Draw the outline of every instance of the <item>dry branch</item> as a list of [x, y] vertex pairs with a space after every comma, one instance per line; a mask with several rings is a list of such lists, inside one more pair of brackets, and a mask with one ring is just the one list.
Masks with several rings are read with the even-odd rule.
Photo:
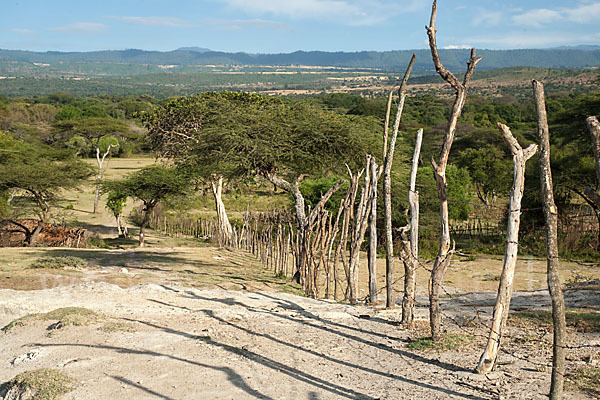
[[391, 100], [393, 92], [390, 93], [386, 118], [384, 137], [384, 152], [386, 148], [388, 153], [384, 154], [383, 182], [385, 222], [385, 237], [386, 241], [385, 245], [386, 253], [386, 306], [391, 308], [394, 304], [394, 297], [392, 284], [394, 280], [393, 276], [394, 266], [392, 227], [391, 192], [391, 170], [399, 127], [405, 101], [407, 82], [416, 58], [417, 57], [413, 54], [406, 71], [402, 82], [398, 91], [399, 100], [393, 130], [389, 145], [387, 146], [389, 118], [392, 101]]
[[496, 301], [493, 312], [491, 330], [485, 350], [480, 359], [475, 371], [481, 374], [486, 374], [491, 372], [495, 364], [503, 332], [508, 315], [513, 287], [513, 282], [518, 250], [518, 238], [521, 210], [521, 202], [524, 188], [525, 172], [525, 163], [537, 152], [537, 146], [532, 144], [524, 151], [512, 134], [508, 126], [498, 123], [499, 130], [509, 146], [513, 159], [514, 168], [513, 179], [513, 185], [511, 190], [504, 261]]
[[476, 49], [471, 49], [470, 57], [467, 63], [467, 69], [462, 83], [442, 64], [437, 47], [435, 26], [437, 11], [437, 0], [433, 1], [430, 25], [426, 28], [433, 62], [437, 73], [454, 89], [456, 93], [448, 125], [437, 162], [433, 158], [432, 162], [440, 203], [440, 222], [441, 226], [440, 243], [438, 254], [435, 260], [431, 275], [430, 288], [430, 322], [432, 338], [436, 341], [441, 340], [441, 321], [442, 317], [439, 302], [439, 294], [442, 281], [451, 260], [452, 254], [449, 227], [448, 204], [447, 197], [446, 168], [458, 121], [464, 106], [471, 77], [481, 57], [476, 57]]
[[552, 303], [553, 331], [553, 361], [550, 394], [551, 400], [557, 400], [562, 398], [564, 380], [565, 362], [566, 329], [564, 300], [558, 271], [560, 267], [557, 238], [558, 211], [554, 202], [550, 156], [549, 130], [548, 126], [543, 84], [534, 80], [533, 87], [538, 123], [538, 134], [540, 145], [539, 163], [543, 209], [546, 222], [547, 274], [548, 286]]

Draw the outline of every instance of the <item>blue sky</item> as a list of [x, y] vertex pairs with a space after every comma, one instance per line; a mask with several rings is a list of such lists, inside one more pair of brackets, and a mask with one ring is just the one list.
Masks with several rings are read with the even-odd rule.
[[[275, 53], [306, 50], [342, 51], [415, 49], [426, 47], [425, 26], [429, 20], [431, 1], [423, 0], [89, 0], [2, 0], [2, 12], [0, 16], [0, 49], [83, 51], [132, 48], [164, 51], [186, 46], [195, 46], [230, 52]], [[600, 44], [600, 1], [588, 0], [561, 1], [551, 0], [492, 1], [488, 0], [438, 0], [438, 47], [470, 47], [494, 49], [521, 48], [539, 48], [569, 45]]]

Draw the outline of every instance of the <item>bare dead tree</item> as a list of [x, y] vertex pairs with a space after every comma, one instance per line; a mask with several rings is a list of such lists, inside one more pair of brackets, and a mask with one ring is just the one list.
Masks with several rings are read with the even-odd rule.
[[431, 274], [429, 293], [430, 301], [430, 324], [432, 337], [434, 341], [442, 340], [441, 331], [442, 314], [439, 303], [439, 294], [443, 278], [452, 258], [452, 253], [449, 226], [446, 173], [446, 168], [450, 151], [455, 135], [458, 119], [461, 114], [466, 100], [469, 83], [476, 66], [482, 57], [476, 57], [476, 51], [472, 48], [463, 82], [459, 81], [442, 63], [437, 48], [435, 27], [437, 11], [437, 0], [433, 1], [430, 25], [426, 28], [429, 39], [429, 44], [434, 65], [437, 73], [453, 88], [456, 93], [448, 125], [437, 162], [433, 158], [431, 162], [433, 166], [440, 204], [440, 246]]
[[523, 195], [525, 176], [525, 163], [537, 152], [537, 145], [532, 144], [524, 150], [512, 134], [508, 126], [498, 123], [497, 125], [502, 135], [509, 146], [513, 159], [513, 184], [510, 197], [506, 244], [504, 260], [496, 301], [494, 308], [490, 333], [486, 347], [476, 368], [476, 372], [483, 374], [491, 372], [495, 364], [504, 328], [507, 320], [513, 288], [513, 282], [518, 250], [518, 238], [521, 210], [521, 202]]
[[405, 102], [407, 82], [416, 58], [414, 53], [406, 70], [404, 77], [398, 90], [399, 99], [393, 129], [388, 147], [389, 124], [394, 89], [389, 93], [384, 133], [384, 160], [383, 175], [384, 179], [383, 184], [384, 199], [385, 225], [386, 273], [386, 307], [393, 307], [394, 303], [393, 283], [394, 263], [394, 251], [392, 231], [391, 178], [391, 171], [400, 122]]
[[335, 184], [323, 195], [318, 203], [309, 215], [306, 215], [305, 199], [300, 190], [300, 184], [307, 175], [301, 174], [293, 184], [287, 181], [278, 175], [274, 173], [265, 172], [264, 175], [272, 184], [288, 192], [294, 197], [295, 206], [295, 212], [297, 223], [297, 239], [300, 246], [296, 259], [296, 271], [292, 279], [298, 283], [303, 283], [301, 273], [304, 269], [306, 261], [307, 253], [304, 247], [306, 242], [303, 237], [305, 228], [313, 223], [318, 214], [318, 209], [328, 201], [329, 199], [346, 181], [342, 179]]
[[564, 381], [565, 363], [566, 328], [564, 299], [558, 271], [560, 267], [558, 250], [557, 233], [558, 212], [554, 200], [550, 159], [550, 153], [549, 132], [543, 85], [534, 79], [533, 88], [538, 124], [538, 134], [540, 146], [539, 162], [543, 208], [546, 224], [547, 272], [547, 279], [552, 305], [553, 331], [553, 361], [550, 394], [552, 400], [562, 399]]
[[419, 195], [416, 189], [416, 180], [422, 141], [423, 135], [423, 129], [419, 129], [417, 133], [415, 148], [412, 161], [410, 177], [408, 198], [410, 210], [410, 244], [408, 254], [403, 257], [403, 261], [405, 269], [404, 284], [404, 292], [402, 306], [402, 319], [401, 323], [406, 326], [412, 326], [414, 319], [414, 310], [416, 286], [416, 273], [418, 265], [418, 240], [419, 218]]
[[100, 194], [100, 188], [104, 173], [103, 165], [106, 157], [110, 155], [112, 148], [118, 147], [118, 144], [109, 144], [106, 150], [102, 156], [98, 142], [99, 142], [99, 138], [95, 145], [96, 147], [97, 171], [95, 179], [96, 179], [96, 185], [94, 203], [93, 213], [95, 214], [97, 213]]
[[358, 275], [360, 250], [367, 229], [369, 216], [373, 199], [371, 185], [373, 181], [371, 178], [371, 171], [376, 170], [377, 166], [372, 167], [375, 162], [373, 156], [367, 155], [366, 158], [364, 185], [361, 189], [360, 199], [354, 210], [350, 228], [350, 249], [348, 273], [348, 290], [350, 304], [356, 304], [358, 293]]
[[596, 116], [591, 116], [586, 119], [588, 129], [592, 137], [593, 143], [593, 150], [595, 159], [596, 181], [596, 191], [600, 186], [600, 123]]
[[233, 230], [227, 215], [225, 206], [222, 200], [223, 181], [223, 177], [220, 176], [210, 180], [210, 183], [215, 203], [218, 223], [220, 243], [222, 241], [224, 245], [231, 245], [233, 238]]
[[375, 303], [377, 300], [377, 269], [376, 265], [377, 259], [377, 199], [378, 195], [377, 186], [382, 169], [378, 169], [375, 160], [373, 159], [370, 166], [371, 167], [370, 198], [369, 223], [369, 236], [368, 259], [369, 281], [369, 299], [370, 303]]

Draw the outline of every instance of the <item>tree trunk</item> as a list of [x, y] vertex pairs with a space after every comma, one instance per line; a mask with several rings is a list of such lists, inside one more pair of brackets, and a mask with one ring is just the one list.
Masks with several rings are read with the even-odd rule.
[[125, 237], [121, 226], [121, 220], [119, 212], [114, 214], [116, 220], [118, 235], [119, 238]]
[[546, 224], [547, 270], [547, 280], [552, 303], [553, 331], [553, 361], [550, 394], [551, 400], [558, 400], [562, 398], [564, 381], [565, 363], [566, 328], [564, 299], [558, 271], [560, 267], [557, 239], [557, 232], [558, 212], [554, 200], [550, 159], [549, 129], [548, 127], [543, 86], [540, 82], [533, 80], [533, 87], [538, 123], [538, 132], [540, 147], [539, 162], [543, 208]]
[[399, 95], [399, 100], [394, 124], [389, 146], [387, 142], [388, 134], [389, 119], [391, 107], [391, 93], [388, 102], [388, 109], [386, 115], [384, 138], [384, 163], [383, 174], [384, 178], [383, 182], [384, 202], [385, 237], [386, 263], [386, 307], [394, 307], [393, 279], [394, 267], [394, 252], [392, 228], [391, 189], [391, 170], [400, 122], [406, 97], [406, 85], [416, 58], [414, 53], [410, 61], [398, 91]]
[[100, 192], [100, 188], [103, 176], [103, 172], [102, 168], [105, 158], [109, 155], [112, 148], [118, 146], [111, 144], [109, 145], [107, 151], [100, 158], [100, 150], [96, 142], [96, 156], [98, 167], [96, 178], [96, 185], [94, 205], [93, 213], [96, 214], [98, 210], [99, 198]]
[[487, 344], [476, 369], [479, 374], [486, 374], [491, 372], [495, 365], [502, 337], [509, 311], [513, 287], [513, 281], [518, 251], [518, 238], [521, 210], [521, 203], [524, 187], [526, 161], [531, 158], [537, 150], [537, 146], [532, 144], [524, 151], [505, 124], [497, 123], [499, 129], [510, 148], [513, 158], [514, 170], [513, 177], [513, 185], [511, 190], [507, 230], [507, 235], [504, 262], [499, 285], [497, 297], [493, 313], [491, 329]]
[[369, 280], [369, 301], [374, 304], [377, 300], [377, 268], [376, 264], [377, 260], [377, 179], [378, 181], [377, 165], [373, 159], [371, 166], [371, 188], [370, 199], [371, 203], [369, 221], [369, 251], [368, 258]]
[[39, 235], [46, 224], [50, 216], [50, 206], [47, 200], [41, 193], [33, 191], [29, 191], [34, 197], [37, 203], [40, 208], [39, 221], [37, 226], [31, 233], [27, 241], [29, 245], [34, 245], [37, 241]]
[[36, 227], [26, 239], [29, 246], [33, 245], [38, 242], [37, 241], [38, 237], [46, 223], [42, 220], [38, 220], [38, 225]]
[[142, 222], [140, 226], [139, 235], [139, 242], [138, 247], [143, 248], [145, 245], [145, 229], [150, 219], [150, 216], [154, 207], [145, 205], [144, 208], [144, 216]]
[[446, 173], [446, 168], [450, 151], [455, 135], [458, 119], [462, 112], [466, 99], [468, 86], [473, 73], [481, 57], [476, 57], [476, 49], [471, 49], [470, 59], [467, 63], [467, 70], [461, 83], [442, 63], [437, 49], [436, 36], [437, 31], [435, 26], [437, 13], [437, 0], [433, 1], [430, 25], [426, 28], [433, 62], [437, 73], [454, 89], [456, 94], [444, 139], [440, 150], [439, 161], [432, 160], [440, 205], [440, 243], [438, 253], [431, 273], [429, 298], [430, 302], [430, 324], [432, 337], [435, 342], [442, 339], [441, 325], [442, 317], [439, 302], [439, 294], [445, 273], [451, 261], [452, 256], [449, 226]]
[[595, 159], [596, 181], [596, 189], [600, 188], [600, 124], [596, 116], [589, 116], [586, 120], [589, 132], [592, 137], [593, 141], [593, 150]]
[[416, 273], [418, 265], [418, 239], [419, 217], [419, 195], [416, 189], [416, 180], [423, 134], [423, 129], [419, 129], [417, 133], [415, 148], [413, 156], [410, 176], [408, 200], [409, 201], [411, 221], [410, 224], [410, 250], [408, 254], [409, 258], [404, 261], [405, 270], [404, 289], [404, 293], [402, 305], [402, 319], [401, 323], [406, 326], [412, 326], [414, 319], [414, 310], [416, 286]]
[[217, 179], [210, 182], [213, 195], [215, 201], [215, 205], [217, 216], [219, 234], [221, 239], [220, 242], [227, 246], [232, 244], [233, 234], [233, 230], [227, 215], [225, 206], [222, 200], [223, 177], [218, 177]]
[[325, 204], [331, 197], [346, 181], [341, 179], [327, 191], [321, 198], [319, 202], [307, 218], [305, 211], [305, 201], [300, 189], [300, 184], [306, 175], [300, 175], [294, 184], [290, 183], [273, 173], [266, 172], [264, 175], [270, 182], [291, 194], [294, 198], [295, 204], [295, 211], [297, 222], [297, 234], [298, 250], [296, 260], [296, 270], [293, 276], [292, 280], [300, 284], [304, 284], [301, 273], [306, 265], [307, 257], [306, 241], [304, 236], [306, 227], [314, 222], [318, 215], [319, 210], [323, 208]]

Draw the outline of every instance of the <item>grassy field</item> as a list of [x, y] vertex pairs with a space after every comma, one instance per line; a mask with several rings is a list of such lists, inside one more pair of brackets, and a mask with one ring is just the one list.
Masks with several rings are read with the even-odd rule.
[[[81, 190], [62, 194], [64, 199], [56, 210], [55, 220], [80, 225], [99, 235], [107, 248], [77, 249], [23, 248], [4, 249], [0, 257], [0, 288], [35, 289], [71, 284], [87, 280], [100, 280], [130, 286], [145, 282], [175, 281], [192, 286], [211, 286], [225, 284], [229, 287], [240, 288], [251, 286], [276, 288], [297, 293], [299, 288], [280, 278], [275, 278], [273, 272], [266, 270], [252, 255], [242, 251], [233, 251], [215, 248], [209, 243], [194, 238], [171, 238], [150, 230], [147, 236], [148, 249], [136, 250], [135, 227], [131, 239], [117, 239], [114, 217], [103, 207], [105, 199], [101, 198], [99, 214], [92, 214], [94, 187], [92, 181]], [[456, 255], [445, 278], [446, 294], [496, 291], [504, 257], [483, 255], [464, 257]], [[276, 194], [271, 187], [263, 191], [241, 194], [231, 193], [224, 198], [232, 218], [239, 218], [249, 203], [251, 209], [285, 205], [290, 200], [279, 190]], [[514, 291], [531, 291], [546, 289], [546, 260], [521, 255], [517, 263]], [[597, 266], [563, 261], [561, 269], [561, 280], [566, 283], [600, 279], [600, 271]], [[110, 160], [105, 175], [107, 179], [116, 179], [154, 162], [153, 157], [115, 159]], [[76, 256], [88, 262], [84, 269], [72, 269], [30, 268], [40, 257]], [[424, 260], [418, 271], [419, 295], [426, 296], [431, 262]], [[194, 200], [192, 213], [213, 214], [211, 195]], [[366, 268], [366, 257], [362, 255], [359, 282], [359, 297], [367, 296], [368, 278]], [[381, 257], [378, 261], [378, 287], [383, 288], [385, 281], [385, 260]], [[402, 287], [403, 265], [396, 261], [396, 288]], [[126, 216], [137, 204], [130, 200], [125, 211]], [[124, 267], [128, 273], [121, 272]]]

